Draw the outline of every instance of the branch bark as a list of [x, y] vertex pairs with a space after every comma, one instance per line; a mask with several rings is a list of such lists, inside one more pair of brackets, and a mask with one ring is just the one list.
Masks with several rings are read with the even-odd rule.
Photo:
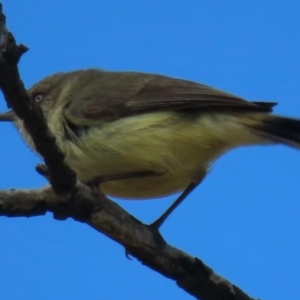
[[[168, 278], [175, 280], [178, 285], [190, 294], [199, 299], [206, 300], [254, 300], [237, 287], [225, 279], [215, 273], [199, 259], [191, 256], [159, 240], [155, 234], [150, 230], [148, 226], [143, 224], [128, 213], [115, 203], [107, 199], [102, 209], [97, 212], [92, 213], [84, 222], [93, 228], [119, 243], [125, 247], [127, 253], [136, 258], [144, 264]], [[18, 217], [22, 216], [27, 217], [43, 215], [47, 212], [51, 212], [56, 213], [62, 210], [75, 220], [82, 222], [81, 218], [78, 220], [74, 214], [80, 207], [82, 202], [94, 196], [90, 189], [84, 185], [78, 184], [79, 196], [75, 198], [70, 202], [63, 202], [55, 193], [51, 187], [34, 190], [14, 190], [0, 191], [0, 216], [14, 217]]]
[[22, 119], [27, 130], [30, 134], [34, 142], [37, 151], [43, 158], [49, 170], [49, 177], [51, 185], [58, 194], [64, 195], [68, 200], [71, 196], [76, 183], [76, 174], [64, 162], [64, 155], [57, 146], [55, 142], [55, 138], [49, 129], [41, 109], [38, 104], [29, 97], [22, 81], [20, 77], [17, 65], [21, 57], [28, 49], [24, 44], [17, 45], [13, 34], [6, 29], [6, 18], [2, 10], [2, 5], [0, 2], [0, 87], [9, 108], [12, 107], [17, 116]]
[[55, 143], [55, 138], [50, 131], [41, 110], [37, 104], [29, 98], [19, 75], [17, 64], [21, 57], [28, 49], [25, 45], [17, 45], [13, 36], [6, 28], [5, 17], [2, 11], [2, 5], [0, 3], [0, 88], [4, 95], [9, 107], [13, 108], [18, 117], [22, 119], [35, 144], [37, 150], [44, 159], [49, 171], [51, 186], [42, 189], [30, 190], [8, 190], [0, 191], [0, 216], [15, 217], [23, 216], [28, 217], [42, 215], [48, 212], [52, 212], [55, 218], [62, 220], [70, 217], [78, 221], [83, 222], [124, 246], [128, 253], [152, 269], [169, 278], [175, 280], [179, 287], [199, 299], [206, 300], [253, 300], [237, 287], [215, 273], [199, 259], [191, 256], [167, 244], [159, 234], [133, 217], [116, 204], [105, 197], [99, 197], [88, 187], [77, 182], [75, 174], [64, 162], [64, 156]]

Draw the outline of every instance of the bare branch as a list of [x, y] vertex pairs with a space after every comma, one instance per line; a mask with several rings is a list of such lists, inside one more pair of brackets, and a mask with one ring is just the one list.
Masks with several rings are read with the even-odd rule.
[[8, 106], [12, 108], [20, 119], [22, 119], [27, 130], [30, 134], [37, 150], [44, 159], [49, 170], [50, 182], [55, 191], [66, 198], [70, 198], [76, 183], [76, 175], [64, 162], [64, 155], [57, 146], [55, 142], [55, 138], [50, 131], [44, 117], [41, 109], [37, 103], [30, 99], [22, 81], [21, 81], [17, 65], [21, 57], [28, 49], [25, 45], [17, 45], [13, 34], [7, 30], [5, 22], [6, 18], [2, 10], [2, 4], [0, 4], [0, 88], [4, 95]]
[[[124, 246], [128, 253], [152, 269], [171, 279], [175, 280], [178, 285], [192, 295], [199, 299], [206, 300], [254, 300], [237, 287], [215, 273], [199, 259], [190, 256], [182, 251], [167, 244], [162, 244], [148, 227], [133, 217], [112, 201], [107, 200], [104, 207], [99, 211], [91, 214], [86, 223], [98, 231], [102, 233]], [[63, 210], [65, 214], [77, 220], [75, 212], [81, 207], [81, 203], [93, 203], [93, 196], [90, 191], [90, 189], [83, 185], [78, 186], [80, 198], [75, 197], [70, 203], [62, 203], [50, 187], [45, 188], [38, 190], [16, 190], [0, 191], [0, 216], [6, 216], [10, 217], [19, 216], [24, 216], [28, 217], [32, 216], [43, 215], [47, 212], [53, 212], [57, 213]]]

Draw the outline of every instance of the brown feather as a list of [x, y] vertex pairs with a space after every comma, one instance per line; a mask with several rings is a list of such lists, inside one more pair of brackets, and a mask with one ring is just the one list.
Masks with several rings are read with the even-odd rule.
[[[225, 108], [236, 110], [266, 112], [271, 112], [273, 107], [277, 103], [269, 102], [249, 102], [241, 98], [211, 87], [193, 82], [159, 75], [129, 72], [130, 73], [116, 72], [105, 72], [98, 70], [91, 70], [95, 73], [92, 80], [98, 83], [95, 89], [90, 89], [91, 84], [82, 85], [80, 93], [81, 97], [75, 96], [66, 108], [66, 115], [72, 118], [90, 121], [102, 121], [107, 122], [134, 115], [144, 113], [150, 113], [158, 111], [181, 110], [207, 110], [219, 108]], [[77, 104], [82, 101], [88, 102], [85, 106]]]

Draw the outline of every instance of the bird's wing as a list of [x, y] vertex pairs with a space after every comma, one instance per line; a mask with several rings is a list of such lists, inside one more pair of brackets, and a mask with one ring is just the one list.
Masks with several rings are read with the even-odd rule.
[[[80, 119], [81, 123], [91, 124], [97, 121], [107, 122], [134, 115], [162, 111], [207, 111], [220, 108], [234, 110], [270, 112], [276, 103], [272, 102], [250, 102], [241, 98], [208, 86], [189, 81], [171, 78], [166, 76], [137, 73], [130, 73], [113, 72], [106, 73], [103, 79], [103, 74], [95, 77], [95, 83], [91, 89], [91, 85], [87, 86], [82, 86], [82, 90], [76, 94], [65, 110], [66, 116], [70, 119]], [[84, 101], [84, 105], [77, 103]]]

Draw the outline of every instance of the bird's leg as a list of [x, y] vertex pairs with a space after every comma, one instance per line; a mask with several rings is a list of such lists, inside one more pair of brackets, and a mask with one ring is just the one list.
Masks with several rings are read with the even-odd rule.
[[182, 203], [184, 199], [186, 199], [189, 194], [201, 183], [204, 178], [206, 174], [206, 172], [203, 173], [200, 178], [198, 176], [198, 180], [195, 181], [189, 184], [189, 185], [183, 192], [172, 204], [159, 218], [149, 225], [150, 228], [158, 231], [161, 226], [165, 221], [178, 206]]
[[[137, 178], [146, 177], [159, 176], [163, 175], [163, 173], [159, 173], [152, 171], [142, 171], [140, 172], [133, 172], [118, 174], [102, 176], [97, 177], [90, 183], [89, 184], [94, 190], [96, 193], [95, 189], [97, 189], [99, 193], [102, 193], [99, 187], [102, 183], [112, 181], [120, 180], [124, 179]], [[159, 231], [159, 225], [157, 228], [153, 227], [148, 228], [151, 230], [154, 239], [158, 246], [159, 245], [162, 249], [166, 243]], [[130, 252], [125, 246], [125, 254], [127, 258], [129, 258]]]

